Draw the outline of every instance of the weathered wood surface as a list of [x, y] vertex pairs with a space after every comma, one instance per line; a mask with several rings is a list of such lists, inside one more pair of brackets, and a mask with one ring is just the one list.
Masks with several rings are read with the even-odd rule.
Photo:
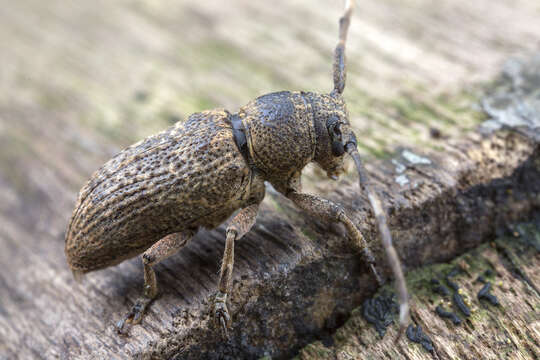
[[[407, 278], [413, 304], [412, 313], [415, 324], [420, 325], [431, 341], [434, 350], [428, 351], [422, 345], [403, 340], [395, 345], [392, 340], [396, 333], [396, 327], [389, 328], [382, 342], [374, 327], [363, 318], [364, 307], [354, 310], [350, 319], [330, 337], [309, 345], [300, 352], [298, 359], [399, 359], [406, 353], [408, 359], [534, 359], [540, 358], [540, 253], [540, 214], [536, 214], [535, 221], [528, 224], [510, 224], [497, 239], [472, 250], [449, 263], [423, 267], [410, 273]], [[457, 274], [449, 279], [459, 287], [459, 291], [471, 313], [468, 317], [457, 308], [452, 298], [454, 291], [446, 280], [446, 275], [453, 272]], [[477, 296], [487, 281], [491, 284], [489, 293], [497, 298], [498, 305]], [[435, 309], [439, 306], [458, 317], [459, 324], [437, 315]], [[444, 286], [449, 294], [435, 290], [436, 286]], [[439, 281], [439, 285], [432, 284], [433, 278]], [[389, 289], [382, 289], [381, 294]]]
[[[129, 339], [116, 336], [113, 326], [139, 295], [142, 279], [141, 263], [136, 258], [117, 267], [89, 275], [81, 286], [73, 281], [63, 254], [63, 233], [78, 190], [88, 176], [121, 147], [203, 108], [222, 106], [234, 110], [255, 96], [283, 89], [328, 90], [331, 84], [330, 62], [341, 5], [326, 0], [315, 7], [311, 1], [285, 2], [218, 1], [198, 2], [110, 1], [79, 2], [4, 1], [0, 9], [0, 219], [0, 358], [176, 357], [213, 357], [251, 358], [268, 354], [285, 357], [295, 354], [301, 346], [333, 331], [350, 310], [375, 291], [373, 280], [339, 229], [316, 222], [295, 210], [290, 203], [270, 191], [254, 231], [237, 244], [234, 290], [230, 307], [235, 321], [232, 340], [224, 344], [207, 324], [209, 296], [214, 292], [224, 240], [223, 228], [200, 234], [185, 250], [157, 267], [162, 295], [153, 305], [141, 326], [133, 327]], [[389, 207], [395, 240], [408, 270], [427, 262], [447, 260], [492, 236], [497, 224], [527, 216], [538, 203], [538, 139], [533, 132], [501, 131], [484, 135], [464, 132], [476, 126], [481, 118], [471, 106], [479, 100], [479, 84], [492, 80], [510, 55], [523, 54], [538, 47], [540, 32], [536, 22], [540, 10], [534, 1], [497, 2], [485, 1], [386, 1], [363, 1], [352, 25], [348, 50], [350, 66], [346, 96], [365, 156], [387, 158], [367, 164]], [[311, 167], [307, 172], [306, 187], [343, 203], [373, 244], [383, 269], [384, 265], [366, 202], [358, 196], [353, 176], [332, 184]], [[420, 158], [403, 151], [412, 147]], [[500, 26], [502, 18], [512, 27]]]

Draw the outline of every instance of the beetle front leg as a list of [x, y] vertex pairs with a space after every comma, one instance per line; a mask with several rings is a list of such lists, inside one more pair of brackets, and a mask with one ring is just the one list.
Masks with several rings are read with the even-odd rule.
[[366, 241], [363, 236], [354, 224], [346, 214], [343, 207], [330, 201], [314, 195], [300, 193], [293, 191], [286, 195], [290, 199], [301, 209], [314, 216], [328, 222], [341, 222], [346, 228], [349, 235], [358, 247], [362, 249], [365, 260], [369, 265], [379, 285], [383, 284], [382, 279], [378, 273], [375, 266], [375, 259], [372, 254]]
[[148, 306], [158, 295], [158, 290], [155, 272], [152, 267], [156, 264], [174, 254], [187, 243], [190, 238], [194, 235], [194, 231], [188, 231], [181, 233], [177, 233], [169, 235], [160, 240], [143, 253], [142, 258], [144, 273], [144, 278], [143, 297], [139, 298], [128, 314], [121, 320], [116, 325], [118, 333], [124, 334], [124, 328], [126, 323], [131, 324], [136, 324], [140, 322], [145, 311]]
[[226, 241], [223, 259], [221, 268], [219, 284], [219, 290], [214, 300], [213, 313], [215, 321], [217, 326], [221, 326], [224, 336], [228, 336], [227, 330], [230, 325], [231, 319], [226, 305], [227, 297], [231, 284], [234, 261], [234, 242], [244, 236], [251, 228], [255, 222], [258, 211], [259, 204], [254, 204], [242, 209], [232, 220], [226, 231]]

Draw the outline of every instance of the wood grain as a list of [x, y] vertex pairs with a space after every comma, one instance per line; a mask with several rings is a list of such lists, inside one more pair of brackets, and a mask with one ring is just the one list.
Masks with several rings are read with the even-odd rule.
[[[0, 2], [0, 264], [0, 358], [130, 358], [134, 356], [164, 358], [255, 358], [267, 354], [283, 358], [293, 355], [304, 345], [335, 329], [335, 323], [375, 290], [373, 279], [338, 228], [315, 222], [270, 190], [253, 231], [237, 244], [231, 312], [235, 320], [232, 341], [224, 344], [207, 324], [209, 299], [215, 290], [224, 243], [224, 228], [199, 234], [181, 253], [156, 267], [162, 293], [141, 325], [133, 328], [129, 339], [116, 336], [113, 325], [139, 296], [143, 270], [138, 258], [89, 276], [82, 285], [72, 279], [63, 254], [65, 228], [78, 190], [91, 173], [121, 148], [199, 110], [221, 106], [233, 111], [253, 98], [273, 90], [331, 90], [331, 56], [337, 37], [337, 21], [342, 5], [333, 1], [257, 2], [244, 0], [195, 2], [107, 1], [80, 2], [23, 0]], [[493, 80], [509, 56], [526, 54], [540, 46], [539, 7], [535, 1], [369, 1], [362, 1], [353, 20], [348, 47], [349, 73], [345, 96], [372, 175], [390, 210], [393, 234], [407, 270], [428, 262], [447, 260], [493, 235], [497, 223], [527, 216], [538, 203], [538, 190], [530, 184], [538, 170], [538, 141], [533, 132], [500, 131], [484, 135], [472, 130], [485, 118], [477, 105], [482, 87]], [[373, 245], [386, 272], [365, 198], [358, 196], [354, 175], [330, 184], [317, 169], [308, 168], [305, 179], [306, 188], [344, 204]], [[419, 159], [429, 159], [429, 164], [414, 163]]]

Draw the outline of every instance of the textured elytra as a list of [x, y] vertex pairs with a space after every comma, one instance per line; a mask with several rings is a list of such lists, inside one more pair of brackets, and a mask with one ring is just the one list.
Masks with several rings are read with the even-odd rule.
[[250, 192], [261, 193], [263, 184], [255, 176], [236, 147], [228, 118], [230, 114], [222, 109], [193, 114], [185, 124], [179, 123], [122, 151], [96, 172], [81, 191], [66, 236], [66, 252], [69, 263], [73, 270], [85, 272], [116, 264], [140, 253], [166, 235], [189, 229], [196, 229], [202, 226], [212, 228], [224, 221], [237, 209], [251, 201]]

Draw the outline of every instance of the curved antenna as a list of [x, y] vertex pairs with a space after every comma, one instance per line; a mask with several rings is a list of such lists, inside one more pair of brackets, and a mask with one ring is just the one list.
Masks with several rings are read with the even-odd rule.
[[345, 47], [351, 18], [355, 5], [355, 0], [346, 0], [344, 13], [339, 20], [339, 40], [334, 52], [333, 74], [334, 86], [333, 92], [337, 92], [338, 94], [342, 94], [345, 86], [346, 76], [346, 70]]
[[396, 285], [399, 299], [400, 307], [399, 323], [400, 327], [395, 341], [397, 342], [404, 331], [409, 317], [409, 304], [408, 293], [404, 276], [399, 258], [392, 242], [391, 234], [388, 228], [386, 214], [381, 201], [369, 182], [366, 172], [355, 144], [350, 141], [346, 146], [346, 150], [353, 159], [355, 163], [358, 172], [360, 188], [364, 192], [366, 192], [372, 209], [377, 222], [379, 231], [384, 249], [386, 253], [391, 268], [396, 280]]

